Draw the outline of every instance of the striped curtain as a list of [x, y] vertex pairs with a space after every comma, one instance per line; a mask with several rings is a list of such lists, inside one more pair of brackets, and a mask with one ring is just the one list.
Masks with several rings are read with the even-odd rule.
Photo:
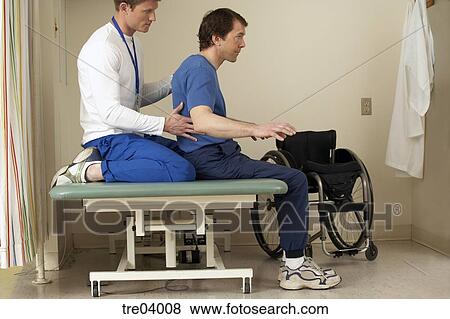
[[1, 29], [0, 60], [1, 79], [0, 94], [1, 119], [0, 128], [0, 268], [6, 268], [16, 266], [21, 266], [33, 259], [35, 254], [35, 238], [36, 212], [34, 207], [32, 159], [32, 128], [30, 98], [30, 69], [28, 25], [28, 0], [2, 0], [1, 4], [0, 31]]

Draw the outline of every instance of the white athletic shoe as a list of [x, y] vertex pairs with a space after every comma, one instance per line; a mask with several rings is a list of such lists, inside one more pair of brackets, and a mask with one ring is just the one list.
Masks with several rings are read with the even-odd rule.
[[75, 158], [70, 165], [66, 165], [59, 169], [52, 179], [51, 184], [51, 189], [55, 186], [60, 185], [75, 183], [85, 183], [86, 181], [85, 177], [86, 169], [92, 164], [101, 162], [101, 157], [97, 149], [92, 147], [90, 147], [81, 151]]
[[[336, 275], [336, 273], [334, 269], [330, 268], [321, 268], [313, 261], [311, 257], [305, 257], [305, 262], [309, 263], [313, 263], [323, 272], [326, 277], [331, 277]], [[282, 261], [280, 265], [279, 271], [278, 274], [278, 281], [280, 282], [282, 278], [282, 273], [285, 269], [286, 266], [284, 261]]]
[[311, 258], [305, 257], [305, 260], [299, 268], [295, 269], [291, 269], [285, 265], [283, 270], [280, 283], [280, 287], [284, 289], [291, 290], [309, 289], [318, 290], [328, 289], [337, 286], [342, 281], [341, 277], [334, 272], [334, 274], [325, 275], [324, 271], [313, 262]]

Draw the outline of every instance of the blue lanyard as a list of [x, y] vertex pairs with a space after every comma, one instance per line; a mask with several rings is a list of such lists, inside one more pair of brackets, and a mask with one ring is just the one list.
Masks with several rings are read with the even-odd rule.
[[135, 70], [135, 74], [136, 84], [135, 83], [136, 89], [136, 93], [138, 96], [140, 91], [139, 74], [138, 61], [136, 51], [134, 40], [132, 37], [134, 55], [134, 57], [127, 43], [123, 32], [117, 22], [114, 16], [113, 15], [112, 20], [113, 24], [117, 30], [119, 34], [126, 46], [130, 55]]

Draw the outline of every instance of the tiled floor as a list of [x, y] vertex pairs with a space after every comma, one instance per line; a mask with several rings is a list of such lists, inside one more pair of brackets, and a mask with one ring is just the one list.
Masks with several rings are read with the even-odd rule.
[[[337, 288], [326, 291], [285, 291], [279, 288], [276, 278], [279, 262], [268, 258], [257, 246], [244, 246], [234, 247], [232, 252], [222, 254], [225, 265], [229, 268], [253, 267], [254, 273], [252, 294], [246, 295], [241, 294], [241, 281], [236, 279], [220, 280], [190, 280], [170, 282], [167, 290], [165, 281], [111, 283], [101, 289], [107, 293], [101, 298], [259, 298], [450, 298], [450, 258], [423, 246], [410, 241], [377, 242], [379, 249], [379, 258], [372, 262], [367, 261], [363, 255], [354, 257], [345, 257], [334, 259], [325, 256], [316, 245], [314, 249], [315, 259], [320, 266], [334, 267], [344, 280]], [[0, 271], [0, 298], [90, 298], [90, 290], [87, 284], [88, 273], [92, 270], [111, 270], [115, 268], [118, 256], [109, 255], [106, 250], [80, 250], [75, 253], [70, 263], [64, 270], [46, 273], [53, 282], [49, 285], [37, 287], [30, 284], [35, 274], [23, 272], [20, 268], [7, 271]], [[157, 257], [144, 257], [139, 261], [143, 263], [162, 264], [163, 260]]]

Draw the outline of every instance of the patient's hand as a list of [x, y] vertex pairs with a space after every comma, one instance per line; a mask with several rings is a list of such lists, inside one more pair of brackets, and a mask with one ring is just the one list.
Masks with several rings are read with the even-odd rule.
[[183, 103], [180, 103], [170, 114], [166, 119], [164, 127], [164, 131], [177, 136], [181, 136], [189, 139], [194, 141], [198, 140], [194, 137], [189, 134], [193, 134], [198, 133], [194, 129], [191, 118], [183, 116], [179, 114], [183, 108]]
[[263, 139], [273, 137], [283, 142], [286, 136], [291, 136], [296, 134], [296, 129], [288, 123], [277, 123], [269, 122], [271, 123], [260, 124], [254, 126], [252, 136]]

